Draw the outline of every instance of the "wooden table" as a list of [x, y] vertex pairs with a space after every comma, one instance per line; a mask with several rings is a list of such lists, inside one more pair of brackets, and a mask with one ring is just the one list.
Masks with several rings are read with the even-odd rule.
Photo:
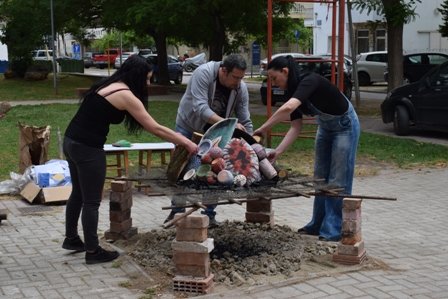
[[175, 146], [173, 143], [165, 142], [158, 143], [132, 143], [130, 147], [115, 147], [110, 144], [104, 144], [104, 150], [107, 155], [115, 155], [116, 159], [112, 164], [107, 164], [107, 169], [117, 169], [117, 177], [125, 176], [129, 176], [129, 164], [128, 151], [138, 151], [139, 160], [138, 161], [138, 166], [141, 167], [148, 173], [150, 170], [152, 162], [152, 153], [161, 153], [161, 160], [162, 164], [166, 164], [166, 153], [169, 153], [171, 159], [171, 155], [174, 150]]

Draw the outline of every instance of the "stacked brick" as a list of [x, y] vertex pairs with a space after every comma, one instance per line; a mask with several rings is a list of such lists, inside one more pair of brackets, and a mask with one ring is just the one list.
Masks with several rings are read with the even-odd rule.
[[246, 215], [245, 213], [246, 222], [255, 223], [266, 223], [272, 226], [274, 225], [274, 213], [272, 210], [272, 201], [268, 199], [264, 198], [258, 198], [257, 200], [253, 200], [247, 201], [246, 206]]
[[364, 241], [362, 240], [361, 227], [361, 207], [362, 199], [355, 199], [345, 198], [343, 201], [343, 209], [342, 216], [343, 214], [342, 227], [342, 237], [341, 241], [338, 245], [336, 253], [333, 256], [333, 261], [343, 264], [350, 265], [360, 264], [366, 259], [366, 251], [364, 247]]
[[210, 252], [214, 249], [213, 239], [208, 238], [208, 232], [209, 218], [205, 215], [196, 216], [191, 215], [179, 220], [176, 224], [176, 239], [172, 242], [173, 256], [173, 261], [175, 265], [175, 275], [173, 282], [174, 291], [194, 293], [210, 293], [213, 289], [214, 283], [213, 279], [214, 275], [210, 271]]
[[131, 209], [133, 201], [132, 200], [132, 182], [128, 181], [118, 181], [111, 181], [110, 206], [110, 229], [105, 232], [105, 238], [109, 240], [128, 239], [137, 234], [137, 228], [132, 226]]

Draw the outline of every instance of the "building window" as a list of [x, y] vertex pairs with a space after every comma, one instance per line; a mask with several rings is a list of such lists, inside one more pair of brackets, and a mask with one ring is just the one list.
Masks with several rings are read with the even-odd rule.
[[384, 29], [377, 29], [376, 32], [376, 46], [375, 50], [378, 51], [382, 51], [386, 50], [386, 30]]
[[357, 30], [357, 53], [369, 52], [370, 51], [369, 46], [369, 30], [365, 29], [361, 29]]

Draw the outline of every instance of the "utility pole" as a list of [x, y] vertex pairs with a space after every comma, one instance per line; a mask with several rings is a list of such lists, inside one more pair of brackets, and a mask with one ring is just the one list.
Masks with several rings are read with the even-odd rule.
[[54, 11], [53, 0], [50, 0], [51, 21], [51, 42], [52, 56], [53, 76], [53, 85], [55, 94], [58, 94], [57, 81], [56, 57], [55, 42], [54, 17]]

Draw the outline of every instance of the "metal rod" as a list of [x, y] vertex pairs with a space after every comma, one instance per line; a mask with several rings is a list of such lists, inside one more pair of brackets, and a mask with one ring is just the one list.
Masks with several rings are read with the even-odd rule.
[[324, 196], [335, 197], [350, 198], [369, 199], [382, 200], [397, 201], [397, 198], [387, 197], [374, 196], [358, 195], [339, 194], [333, 195], [335, 194], [330, 194], [323, 192], [310, 192], [310, 195], [317, 196]]

